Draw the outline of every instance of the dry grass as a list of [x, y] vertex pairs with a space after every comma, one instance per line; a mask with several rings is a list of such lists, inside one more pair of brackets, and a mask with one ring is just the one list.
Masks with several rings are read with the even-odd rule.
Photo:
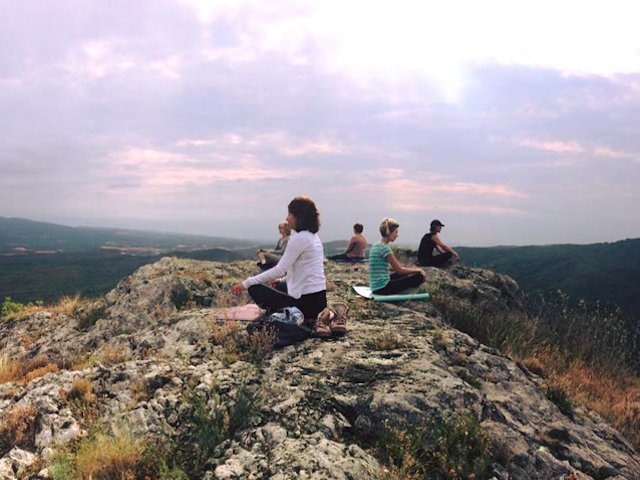
[[449, 346], [449, 341], [446, 337], [442, 329], [438, 329], [431, 332], [431, 341], [435, 347], [441, 350], [446, 350]]
[[390, 331], [385, 331], [382, 333], [377, 335], [373, 338], [366, 340], [365, 347], [370, 350], [379, 351], [385, 351], [401, 349], [407, 346], [408, 342], [398, 335]]
[[113, 436], [102, 434], [97, 434], [91, 437], [81, 440], [74, 448], [70, 448], [60, 451], [53, 459], [50, 467], [53, 478], [69, 480], [133, 480], [139, 478], [154, 478], [139, 476], [143, 465], [145, 447], [143, 443], [134, 439], [129, 435], [124, 434]]
[[605, 367], [596, 367], [588, 364], [581, 360], [577, 360], [567, 364], [558, 364], [555, 356], [546, 357], [542, 355], [539, 359], [545, 371], [551, 372], [548, 384], [553, 388], [562, 389], [573, 401], [586, 407], [602, 416], [615, 428], [621, 432], [636, 446], [640, 446], [640, 378], [627, 370], [615, 370]]
[[203, 283], [208, 286], [212, 286], [214, 282], [213, 281], [211, 273], [207, 271], [177, 271], [178, 275], [182, 277], [190, 278]]
[[55, 305], [48, 310], [54, 313], [63, 314], [69, 316], [74, 316], [74, 315], [83, 302], [79, 294], [74, 296], [65, 296], [61, 297]]
[[90, 380], [81, 378], [77, 378], [73, 380], [72, 385], [68, 392], [64, 395], [67, 401], [74, 402], [94, 403], [96, 401], [96, 397], [93, 391], [93, 386]]
[[227, 288], [225, 288], [218, 292], [215, 299], [215, 306], [219, 308], [228, 308], [238, 306], [244, 300], [241, 296], [237, 296], [231, 293], [230, 290], [230, 286]]
[[96, 359], [98, 361], [104, 365], [107, 366], [119, 364], [131, 360], [131, 355], [130, 351], [126, 348], [121, 346], [115, 346], [108, 344], [104, 344], [98, 352]]
[[470, 305], [462, 302], [441, 297], [438, 301], [438, 306], [451, 324], [488, 345], [497, 348], [510, 355], [526, 368], [544, 378], [547, 396], [567, 414], [572, 414], [575, 405], [581, 405], [599, 414], [636, 446], [640, 447], [640, 377], [626, 365], [630, 348], [618, 319], [609, 314], [599, 312], [589, 313], [581, 303], [576, 311], [566, 307], [551, 312], [552, 317], [531, 316], [524, 312], [507, 314], [485, 313]]
[[104, 343], [98, 350], [86, 355], [81, 355], [73, 359], [70, 363], [70, 369], [76, 371], [95, 366], [97, 362], [105, 366], [115, 365], [126, 362], [132, 359], [131, 353], [126, 347], [115, 345], [116, 346]]
[[142, 443], [129, 436], [123, 435], [112, 437], [99, 435], [90, 441], [83, 443], [78, 450], [76, 457], [77, 470], [79, 478], [128, 480], [136, 478], [136, 471], [143, 458], [144, 447]]
[[5, 352], [0, 355], [0, 384], [19, 380], [23, 374], [23, 367], [22, 362], [15, 360], [11, 360]]
[[2, 417], [0, 424], [0, 455], [3, 454], [1, 450], [9, 450], [15, 446], [27, 449], [33, 449], [35, 440], [37, 411], [34, 406], [30, 405], [25, 406], [15, 405]]
[[131, 381], [129, 385], [129, 388], [136, 403], [140, 401], [147, 401], [151, 399], [153, 395], [153, 393], [149, 388], [148, 384], [143, 377], [137, 377]]
[[81, 420], [81, 423], [88, 428], [93, 426], [100, 416], [98, 405], [97, 398], [93, 391], [93, 384], [89, 380], [81, 378], [76, 378], [68, 391], [60, 389], [60, 396], [67, 402], [75, 417]]
[[23, 383], [28, 383], [33, 380], [41, 377], [49, 373], [55, 373], [59, 371], [59, 367], [54, 363], [49, 363], [41, 367], [35, 369], [26, 374], [23, 379]]
[[11, 360], [5, 352], [0, 355], [0, 384], [10, 382], [18, 381], [27, 383], [48, 373], [60, 371], [56, 363], [51, 362], [49, 358], [43, 355], [37, 356], [25, 362], [24, 359]]
[[211, 321], [211, 341], [213, 345], [222, 347], [222, 351], [221, 360], [226, 364], [230, 364], [239, 360], [246, 361], [256, 364], [261, 363], [266, 356], [272, 349], [276, 339], [273, 333], [265, 329], [253, 333], [250, 336], [246, 330], [246, 324], [235, 321], [226, 321], [219, 323], [216, 321]]

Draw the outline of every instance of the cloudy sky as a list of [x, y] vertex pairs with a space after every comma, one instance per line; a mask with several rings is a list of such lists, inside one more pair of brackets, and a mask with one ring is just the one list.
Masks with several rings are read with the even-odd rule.
[[176, 1], [0, 0], [0, 214], [77, 225], [99, 225], [266, 239], [274, 237], [291, 197], [304, 193], [315, 199], [323, 215], [322, 239], [348, 238], [353, 222], [362, 221], [370, 240], [376, 240], [376, 225], [387, 215], [400, 221], [400, 243], [415, 244], [434, 217], [446, 224], [442, 239], [454, 245], [585, 243], [640, 237], [640, 63], [639, 4], [634, 1], [392, 1]]

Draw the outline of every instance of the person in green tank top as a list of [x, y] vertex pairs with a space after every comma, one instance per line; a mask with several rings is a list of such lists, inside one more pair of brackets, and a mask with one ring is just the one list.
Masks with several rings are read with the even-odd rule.
[[[381, 240], [372, 246], [369, 253], [369, 286], [374, 294], [383, 295], [390, 295], [399, 293], [409, 288], [416, 287], [422, 284], [426, 279], [426, 275], [421, 269], [413, 268], [406, 268], [402, 266], [393, 253], [389, 244], [397, 239], [399, 224], [394, 218], [385, 218], [380, 225]], [[394, 273], [389, 273], [390, 268]]]

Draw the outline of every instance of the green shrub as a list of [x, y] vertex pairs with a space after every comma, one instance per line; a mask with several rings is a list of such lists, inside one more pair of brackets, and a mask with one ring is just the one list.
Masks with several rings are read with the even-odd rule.
[[547, 386], [546, 392], [546, 397], [556, 405], [565, 415], [572, 416], [574, 412], [575, 405], [573, 401], [568, 394], [565, 389], [561, 387], [556, 385], [557, 386]]
[[0, 317], [3, 317], [9, 319], [17, 317], [18, 315], [28, 309], [42, 306], [43, 304], [41, 301], [31, 302], [24, 304], [17, 302], [12, 301], [10, 297], [5, 297], [0, 308]]
[[379, 458], [390, 467], [393, 478], [415, 479], [437, 479], [468, 478], [472, 475], [483, 479], [493, 459], [489, 440], [482, 430], [478, 419], [469, 415], [455, 415], [444, 419], [429, 416], [398, 428], [385, 428], [377, 441], [376, 449]]
[[175, 442], [176, 450], [171, 453], [175, 465], [185, 465], [190, 478], [199, 478], [203, 473], [205, 464], [211, 457], [217, 447], [226, 440], [232, 438], [239, 430], [243, 428], [256, 412], [260, 400], [258, 395], [245, 386], [238, 388], [235, 401], [223, 402], [218, 396], [208, 400], [200, 395], [195, 393], [186, 394], [189, 399], [190, 408], [186, 414], [182, 431]]

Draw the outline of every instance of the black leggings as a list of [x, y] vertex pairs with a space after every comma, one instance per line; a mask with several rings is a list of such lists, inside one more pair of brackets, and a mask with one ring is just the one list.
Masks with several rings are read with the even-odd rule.
[[257, 305], [271, 313], [280, 309], [294, 306], [301, 310], [307, 319], [315, 319], [318, 315], [327, 305], [326, 294], [326, 290], [310, 294], [302, 295], [298, 300], [281, 291], [269, 287], [265, 285], [260, 284], [249, 287], [248, 292]]
[[350, 257], [343, 253], [344, 254], [339, 254], [327, 257], [330, 260], [339, 261], [343, 261], [356, 263], [358, 262], [362, 262], [366, 259], [363, 257]]
[[452, 257], [452, 252], [447, 252], [445, 253], [428, 258], [426, 262], [423, 266], [428, 266], [441, 267], [447, 264]]
[[394, 273], [390, 276], [390, 280], [384, 288], [373, 291], [374, 294], [383, 295], [390, 295], [399, 293], [409, 288], [416, 287], [420, 285], [424, 282], [424, 278], [421, 273], [405, 274]]

